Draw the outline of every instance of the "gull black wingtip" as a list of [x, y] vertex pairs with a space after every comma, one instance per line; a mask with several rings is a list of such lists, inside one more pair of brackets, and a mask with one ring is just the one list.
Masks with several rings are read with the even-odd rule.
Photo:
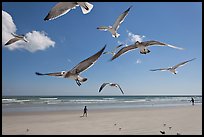
[[198, 59], [196, 58], [192, 58], [194, 59], [190, 59], [193, 60]]
[[132, 5], [125, 11], [127, 12], [134, 6]]
[[4, 43], [5, 46], [9, 45], [8, 41], [5, 45]]
[[102, 53], [105, 49], [107, 44], [101, 49]]
[[44, 19], [44, 21], [48, 21], [49, 19], [49, 13]]
[[34, 73], [37, 75], [43, 75], [41, 73], [37, 72]]

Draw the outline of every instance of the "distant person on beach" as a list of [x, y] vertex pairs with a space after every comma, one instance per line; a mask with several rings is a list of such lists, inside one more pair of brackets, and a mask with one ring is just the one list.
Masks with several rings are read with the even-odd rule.
[[87, 118], [87, 109], [88, 111], [87, 106], [85, 106], [84, 109], [83, 118], [85, 114], [86, 116]]
[[191, 101], [193, 106], [194, 104], [194, 98], [192, 97], [190, 101], [190, 103]]

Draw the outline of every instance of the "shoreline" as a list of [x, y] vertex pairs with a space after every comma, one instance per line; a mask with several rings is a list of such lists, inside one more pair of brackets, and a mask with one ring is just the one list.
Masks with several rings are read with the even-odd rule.
[[[2, 134], [29, 134], [56, 135], [60, 134], [69, 135], [113, 135], [117, 134], [130, 135], [132, 134], [137, 135], [161, 135], [160, 130], [167, 132], [164, 134], [172, 134], [176, 135], [177, 133], [184, 134], [198, 134], [198, 135], [202, 134], [202, 105], [196, 104], [193, 107], [192, 105], [186, 106], [164, 107], [142, 108], [136, 109], [132, 108], [122, 109], [88, 110], [88, 117], [79, 117], [83, 114], [83, 110], [66, 111], [44, 112], [28, 112], [2, 113]], [[170, 125], [173, 129], [167, 129]], [[165, 122], [166, 126], [163, 125]]]

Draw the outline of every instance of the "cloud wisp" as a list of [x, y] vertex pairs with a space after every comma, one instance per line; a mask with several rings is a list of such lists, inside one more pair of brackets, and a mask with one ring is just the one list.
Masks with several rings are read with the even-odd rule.
[[9, 49], [9, 50], [24, 49], [28, 50], [30, 52], [35, 52], [39, 50], [44, 50], [50, 47], [54, 47], [55, 43], [55, 42], [50, 39], [46, 34], [44, 31], [35, 31], [35, 30], [31, 32], [26, 33], [25, 35], [26, 39], [30, 42], [18, 41], [10, 45], [5, 46], [4, 44], [12, 38], [13, 38], [12, 34], [10, 33], [16, 33], [17, 28], [10, 14], [2, 10], [2, 46]]
[[135, 43], [137, 41], [142, 42], [145, 37], [146, 36], [134, 34], [131, 32], [127, 30], [128, 31], [126, 31], [128, 36], [126, 40], [122, 41], [118, 41], [118, 44], [122, 44], [129, 45]]

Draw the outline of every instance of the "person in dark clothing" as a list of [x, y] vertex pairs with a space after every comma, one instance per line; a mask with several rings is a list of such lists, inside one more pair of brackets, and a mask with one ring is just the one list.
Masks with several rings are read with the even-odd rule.
[[190, 101], [190, 103], [191, 101], [193, 106], [194, 104], [194, 98], [192, 97]]
[[83, 118], [85, 114], [87, 118], [87, 112], [88, 110], [86, 105], [84, 108]]

